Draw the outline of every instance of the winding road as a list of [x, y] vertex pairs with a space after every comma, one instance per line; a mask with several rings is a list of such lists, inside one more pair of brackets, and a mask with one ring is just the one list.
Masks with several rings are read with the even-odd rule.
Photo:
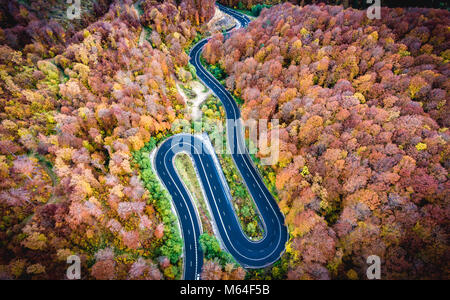
[[[190, 194], [177, 173], [174, 164], [174, 159], [177, 154], [183, 152], [188, 153], [192, 158], [214, 220], [215, 228], [226, 251], [230, 253], [241, 266], [248, 268], [260, 268], [270, 265], [277, 261], [285, 250], [285, 245], [288, 239], [288, 231], [284, 224], [284, 218], [276, 202], [268, 190], [252, 161], [246, 149], [239, 108], [230, 94], [200, 63], [200, 56], [203, 48], [208, 40], [204, 39], [194, 46], [190, 54], [190, 63], [196, 68], [197, 76], [221, 101], [225, 109], [227, 117], [227, 126], [226, 126], [228, 145], [235, 163], [256, 205], [261, 218], [264, 229], [264, 235], [262, 239], [257, 241], [250, 240], [242, 230], [238, 219], [232, 206], [231, 198], [222, 173], [218, 168], [217, 159], [212, 148], [207, 146], [202, 137], [188, 134], [178, 134], [164, 141], [157, 150], [154, 159], [154, 166], [159, 177], [171, 195], [179, 220], [184, 241], [184, 271], [183, 278], [187, 280], [199, 279], [203, 261], [203, 255], [199, 242], [199, 237], [202, 231], [199, 215]], [[235, 18], [239, 22], [241, 27], [246, 27], [251, 20], [246, 16], [218, 4], [219, 9]]]

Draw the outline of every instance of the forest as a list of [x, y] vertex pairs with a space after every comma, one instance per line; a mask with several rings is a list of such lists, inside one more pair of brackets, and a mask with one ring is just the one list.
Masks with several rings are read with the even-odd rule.
[[[212, 236], [205, 234], [200, 238], [206, 254], [202, 279], [364, 279], [367, 255], [380, 255], [384, 266], [383, 279], [448, 279], [450, 251], [448, 247], [449, 209], [449, 133], [450, 13], [445, 9], [382, 7], [383, 20], [369, 20], [356, 1], [321, 1], [220, 1], [223, 5], [251, 11], [258, 4], [257, 16], [246, 29], [238, 29], [226, 41], [222, 34], [215, 34], [205, 48], [203, 59], [241, 103], [243, 119], [280, 119], [281, 155], [276, 165], [260, 167], [268, 185], [276, 196], [289, 228], [290, 237], [286, 252], [276, 265], [260, 270], [245, 270], [235, 263]], [[66, 0], [0, 0], [0, 279], [66, 279], [67, 257], [77, 255], [81, 258], [82, 279], [181, 279], [183, 242], [167, 194], [151, 169], [149, 155], [158, 143], [174, 133], [172, 125], [176, 120], [193, 122], [176, 85], [194, 78], [187, 53], [192, 45], [208, 33], [207, 25], [215, 13], [215, 0], [155, 1], [112, 0], [82, 1], [81, 19], [66, 19]], [[242, 218], [256, 223], [254, 213], [242, 211]], [[441, 8], [441, 1], [428, 1], [436, 8]], [[258, 236], [255, 225], [248, 230]]]
[[[188, 57], [184, 51], [214, 13], [214, 1], [183, 1], [179, 4], [169, 1], [142, 1], [139, 6], [131, 1], [114, 1], [109, 5], [94, 7], [75, 24], [68, 24], [41, 12], [48, 11], [49, 1], [34, 1], [30, 6], [16, 0], [2, 6], [0, 37], [0, 209], [2, 217], [0, 221], [0, 277], [4, 279], [65, 279], [68, 255], [76, 254], [81, 258], [83, 279], [179, 279], [181, 275], [181, 254], [182, 242], [164, 191], [146, 166], [148, 158], [141, 154], [153, 148], [155, 142], [170, 134], [172, 121], [184, 118], [185, 103], [177, 91], [175, 81], [186, 74]], [[65, 1], [55, 1], [64, 9], [52, 14], [65, 15]]]
[[365, 11], [325, 5], [301, 7], [286, 3], [267, 9], [245, 29], [240, 29], [225, 41], [222, 35], [215, 35], [204, 49], [203, 57], [210, 65], [219, 65], [225, 74], [227, 88], [244, 101], [242, 115], [244, 119], [280, 119], [280, 160], [265, 173], [274, 175], [265, 178], [276, 186], [280, 207], [285, 215], [290, 234], [287, 252], [280, 263], [269, 271], [253, 272], [256, 277], [267, 279], [286, 272], [289, 279], [360, 279], [365, 277], [366, 257], [372, 254], [379, 255], [385, 266], [383, 276], [390, 279], [411, 278], [421, 279], [448, 278], [449, 256], [447, 239], [449, 214], [448, 202], [449, 138], [449, 29], [450, 15], [448, 11], [422, 8], [382, 8], [383, 20], [369, 20]]

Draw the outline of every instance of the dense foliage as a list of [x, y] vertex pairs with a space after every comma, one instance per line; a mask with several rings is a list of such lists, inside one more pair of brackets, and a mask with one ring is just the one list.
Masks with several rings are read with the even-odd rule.
[[447, 278], [449, 265], [448, 231], [449, 221], [449, 131], [449, 28], [450, 14], [447, 10], [382, 8], [383, 20], [368, 20], [365, 12], [336, 6], [297, 6], [282, 4], [265, 11], [245, 29], [238, 30], [227, 40], [216, 36], [205, 49], [204, 57], [211, 64], [220, 64], [227, 74], [226, 85], [235, 95], [245, 101], [242, 111], [243, 119], [280, 119], [280, 160], [267, 173], [267, 181], [275, 184], [283, 213], [290, 231], [290, 239], [281, 264], [265, 277], [279, 277], [280, 271], [287, 271], [287, 278], [365, 278], [366, 258], [374, 254], [382, 257], [382, 278]]
[[235, 262], [231, 255], [227, 252], [221, 249], [220, 245], [216, 238], [204, 232], [200, 237], [199, 241], [206, 261], [203, 266], [201, 277], [204, 280], [242, 280], [245, 276], [245, 272], [242, 267], [238, 266]]
[[[324, 5], [300, 8], [287, 4], [263, 10], [262, 6], [276, 4], [281, 1], [242, 1], [241, 7], [262, 14], [247, 30], [241, 29], [227, 41], [217, 34], [207, 46], [204, 55], [212, 72], [225, 83], [243, 105], [243, 118], [276, 118], [281, 120], [281, 159], [275, 166], [260, 167], [267, 185], [277, 196], [291, 233], [286, 255], [270, 269], [252, 271], [248, 278], [364, 278], [367, 255], [376, 254], [382, 258], [384, 278], [448, 278], [448, 233], [449, 107], [449, 15], [447, 11], [420, 9], [383, 9], [383, 20], [366, 20], [365, 12]], [[179, 279], [182, 273], [182, 242], [168, 196], [151, 170], [149, 154], [157, 143], [173, 133], [172, 124], [179, 122], [192, 125], [183, 97], [178, 93], [176, 82], [185, 83], [196, 77], [186, 55], [191, 46], [206, 34], [205, 24], [214, 14], [214, 0], [155, 1], [110, 0], [82, 1], [81, 19], [69, 20], [66, 15], [67, 1], [0, 0], [0, 279], [65, 279], [67, 266], [66, 258], [74, 254], [81, 257], [82, 279]], [[201, 236], [207, 260], [201, 277], [205, 279], [243, 279], [246, 271], [234, 264], [213, 236]], [[250, 225], [257, 222], [244, 188], [234, 186], [238, 215]], [[223, 111], [215, 103], [204, 104], [204, 114], [211, 118], [223, 118]], [[235, 170], [226, 170], [227, 178], [234, 178]], [[256, 227], [244, 228], [251, 233]]]
[[[263, 8], [264, 6], [278, 4], [285, 2], [290, 2], [301, 6], [313, 4], [342, 5], [346, 8], [351, 7], [359, 9], [365, 9], [372, 5], [375, 1], [370, 2], [366, 0], [219, 0], [218, 3], [241, 10], [250, 10], [253, 14], [253, 8]], [[442, 8], [448, 8], [448, 2], [441, 0], [418, 0], [414, 1], [406, 0], [382, 0], [380, 2], [382, 6], [391, 7], [412, 7], [410, 6], [419, 7]]]
[[110, 4], [114, 1], [110, 0], [80, 1], [81, 6], [80, 15], [80, 19], [68, 20], [66, 12], [69, 5], [66, 0], [26, 0], [22, 1], [0, 0], [0, 43], [5, 43], [16, 49], [22, 48], [27, 45], [35, 41], [39, 42], [42, 49], [46, 49], [54, 53], [58, 53], [64, 50], [64, 46], [76, 32], [94, 22], [108, 11]]
[[[42, 15], [41, 20], [47, 25], [37, 30], [33, 15], [24, 11], [26, 1], [14, 2], [7, 6], [2, 6], [0, 60], [0, 209], [2, 217], [0, 221], [0, 278], [44, 278], [64, 279], [66, 272], [66, 258], [72, 254], [80, 255], [82, 264], [82, 278], [113, 279], [146, 279], [181, 278], [181, 239], [167, 197], [149, 168], [148, 153], [157, 141], [171, 133], [171, 123], [178, 118], [184, 118], [185, 109], [183, 97], [177, 93], [176, 80], [190, 75], [184, 48], [188, 46], [211, 14], [205, 3], [198, 24], [191, 23], [183, 7], [189, 7], [190, 16], [198, 10], [193, 1], [182, 1], [174, 12], [165, 8], [177, 4], [145, 2], [142, 9], [131, 1], [114, 1], [101, 19], [96, 16], [94, 23], [83, 23], [85, 29], [71, 33], [52, 16]], [[173, 21], [185, 19], [178, 27], [163, 28], [160, 41], [157, 37], [159, 20], [167, 19], [168, 14]], [[17, 30], [24, 30], [30, 35], [16, 43], [10, 39]], [[21, 20], [15, 7], [30, 19]], [[150, 43], [144, 36], [151, 30]]]

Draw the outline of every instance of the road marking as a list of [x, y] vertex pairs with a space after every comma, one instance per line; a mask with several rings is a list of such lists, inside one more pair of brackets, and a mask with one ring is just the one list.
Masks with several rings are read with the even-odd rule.
[[[236, 120], [240, 114], [236, 112], [237, 106], [233, 99], [231, 99], [229, 94], [225, 91], [223, 87], [218, 85], [217, 81], [214, 81], [209, 73], [205, 73], [204, 69], [199, 63], [199, 56], [203, 47], [206, 43], [207, 40], [203, 40], [203, 41], [194, 47], [195, 51], [191, 53], [196, 56], [191, 56], [190, 60], [194, 62], [194, 65], [199, 72], [200, 76], [199, 77], [200, 79], [205, 80], [206, 83], [211, 83], [211, 86], [208, 84], [208, 87], [212, 89], [214, 93], [223, 96], [221, 100], [223, 100], [225, 107], [229, 107], [231, 104], [232, 112], [227, 111], [227, 115], [229, 112], [231, 117], [232, 115]], [[235, 247], [239, 248], [243, 245], [237, 240], [233, 243], [227, 233], [228, 239], [231, 244], [231, 246], [237, 253], [241, 255], [247, 259], [254, 261], [255, 259], [247, 257], [241, 253]], [[244, 157], [244, 161], [239, 161], [239, 167], [242, 171], [248, 169], [252, 170], [248, 163], [252, 163], [248, 157]], [[214, 198], [215, 193], [211, 193], [214, 200], [212, 204], [216, 204], [215, 209], [219, 214], [220, 218], [220, 210], [215, 201], [218, 200], [219, 204], [221, 202], [220, 197], [217, 200], [215, 196]], [[247, 176], [252, 177], [256, 180], [256, 184], [258, 185], [260, 190], [265, 191], [261, 187], [260, 182], [255, 177], [254, 171], [249, 174], [247, 171]], [[238, 22], [241, 22], [244, 27], [247, 23], [246, 19], [239, 18]], [[265, 197], [269, 201], [267, 194], [263, 193], [262, 197], [257, 199], [262, 201]], [[181, 195], [181, 199], [186, 202], [185, 196], [180, 191]], [[275, 249], [264, 258], [267, 258], [273, 254], [276, 249]], [[281, 234], [278, 239], [278, 243], [277, 248], [280, 244], [281, 240]], [[272, 202], [269, 202], [270, 209], [271, 207], [275, 214], [273, 207]], [[196, 267], [198, 267], [197, 261], [198, 253], [197, 253], [195, 258], [196, 260]], [[212, 192], [210, 184], [208, 180], [209, 191]], [[190, 217], [191, 215], [191, 220], [192, 224], [194, 224], [192, 220], [191, 212], [188, 210]], [[261, 196], [258, 189], [258, 191], [256, 191], [256, 195]], [[189, 145], [196, 150], [199, 150], [195, 146]], [[179, 188], [174, 180], [175, 187], [179, 190]], [[237, 146], [241, 151], [241, 143]], [[242, 263], [243, 266], [250, 265], [247, 263]], [[196, 268], [195, 273], [196, 274], [200, 273]], [[225, 200], [230, 200], [232, 199], [228, 199], [228, 195], [227, 194]], [[266, 210], [269, 211], [269, 208], [266, 204]], [[239, 14], [231, 14], [234, 16], [239, 16]], [[240, 139], [235, 137], [235, 141], [238, 141]], [[223, 211], [223, 215], [225, 216], [227, 212]], [[203, 169], [203, 173], [207, 173], [205, 169]], [[253, 187], [256, 187], [255, 183], [253, 181]], [[216, 190], [216, 186], [213, 186], [214, 190]], [[222, 225], [225, 225], [221, 219]], [[194, 229], [194, 238], [196, 233]], [[239, 127], [235, 127], [235, 131]], [[161, 160], [159, 165], [162, 165]], [[171, 176], [170, 171], [168, 176]], [[228, 225], [229, 230], [231, 225]], [[209, 174], [211, 179], [213, 177]], [[207, 176], [202, 178], [209, 178]], [[257, 172], [256, 175], [260, 175]], [[188, 230], [188, 231], [190, 235], [190, 230]], [[266, 230], [266, 233], [270, 231]], [[274, 231], [275, 234], [278, 231]], [[192, 200], [191, 198], [187, 200]], [[192, 262], [190, 264], [192, 267]], [[231, 113], [234, 111], [234, 114]], [[209, 164], [206, 165], [209, 167]], [[278, 218], [278, 215], [275, 217]], [[202, 161], [200, 158], [200, 162]], [[197, 247], [194, 248], [197, 249]]]

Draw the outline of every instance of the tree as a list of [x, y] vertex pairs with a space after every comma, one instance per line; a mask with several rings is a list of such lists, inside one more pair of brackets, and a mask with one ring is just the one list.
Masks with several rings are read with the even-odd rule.
[[209, 260], [204, 263], [202, 268], [201, 279], [204, 280], [220, 280], [222, 277], [222, 270], [220, 264], [216, 261]]
[[93, 265], [91, 270], [91, 274], [95, 279], [100, 280], [112, 280], [116, 277], [115, 271], [116, 263], [112, 260], [103, 260], [98, 262]]

